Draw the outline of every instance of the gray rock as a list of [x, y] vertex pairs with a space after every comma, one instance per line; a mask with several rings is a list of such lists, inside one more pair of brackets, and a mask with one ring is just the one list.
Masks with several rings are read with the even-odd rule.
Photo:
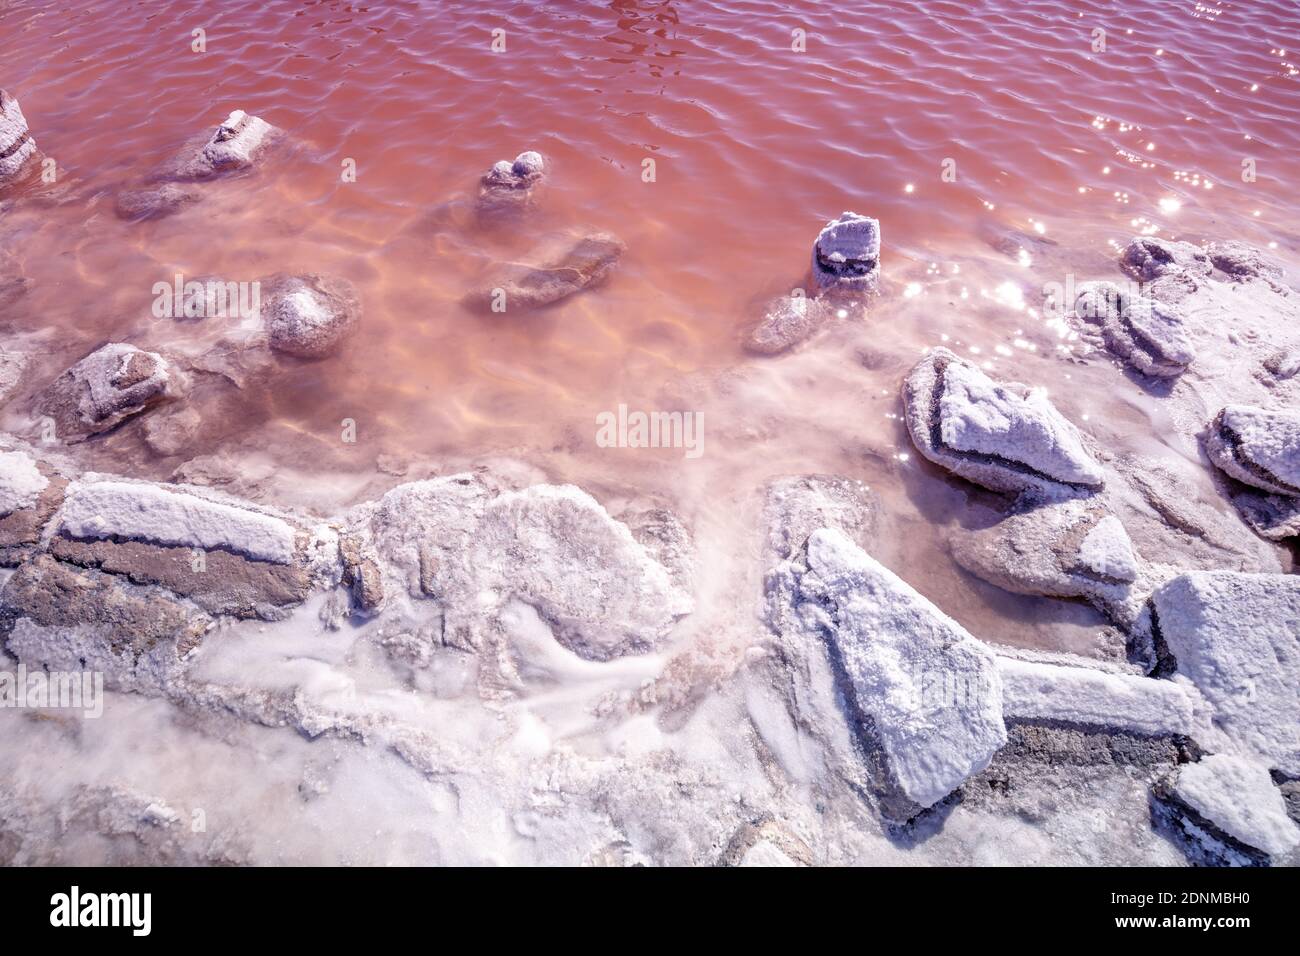
[[1169, 273], [1185, 271], [1201, 275], [1209, 275], [1212, 270], [1210, 258], [1202, 249], [1188, 242], [1173, 241], [1150, 236], [1134, 237], [1121, 255], [1121, 268], [1143, 281], [1151, 281]]
[[1206, 452], [1216, 466], [1238, 481], [1272, 494], [1290, 497], [1300, 496], [1300, 413], [1285, 411], [1269, 411], [1244, 405], [1228, 405], [1221, 410], [1210, 425], [1206, 437]]
[[54, 420], [58, 437], [69, 442], [76, 442], [110, 429], [179, 393], [181, 386], [176, 372], [161, 355], [124, 344], [112, 343], [99, 348], [67, 370], [46, 388], [38, 399], [38, 410]]
[[6, 91], [0, 89], [0, 184], [17, 179], [26, 163], [37, 153], [37, 146], [28, 129], [28, 125], [17, 100]]
[[1042, 395], [1018, 384], [996, 384], [980, 370], [945, 348], [936, 348], [916, 365], [903, 384], [908, 429], [920, 454], [955, 474], [995, 491], [1016, 492], [1028, 490], [1057, 493], [1063, 490], [1097, 488], [1104, 483], [1104, 472], [1085, 447], [1082, 436]]
[[348, 338], [355, 333], [360, 323], [361, 313], [360, 299], [353, 285], [345, 279], [314, 274], [295, 276], [278, 274], [261, 281], [261, 312], [272, 350], [302, 358], [313, 359], [326, 357], [337, 352]]
[[880, 268], [881, 236], [878, 221], [846, 210], [839, 218], [828, 223], [817, 236], [812, 253], [812, 276], [818, 291], [825, 292], [834, 289], [855, 292], [872, 292], [879, 286]]
[[482, 176], [475, 211], [482, 220], [507, 219], [523, 214], [531, 208], [534, 200], [534, 189], [543, 179], [547, 170], [546, 160], [537, 151], [526, 151], [518, 155], [514, 161], [499, 161]]
[[1076, 314], [1083, 319], [1104, 325], [1117, 321], [1131, 303], [1134, 297], [1126, 289], [1115, 283], [1106, 281], [1089, 281], [1078, 286], [1074, 306]]
[[1282, 349], [1274, 353], [1265, 360], [1264, 367], [1273, 378], [1279, 381], [1289, 380], [1300, 372], [1300, 347], [1294, 347], [1287, 349]]
[[1214, 267], [1237, 279], [1252, 278], [1261, 278], [1272, 283], [1280, 282], [1283, 277], [1283, 268], [1278, 264], [1268, 259], [1260, 250], [1239, 241], [1212, 242], [1206, 251]]
[[532, 266], [516, 263], [500, 268], [482, 287], [471, 292], [463, 301], [466, 306], [477, 311], [512, 313], [525, 312], [556, 303], [602, 282], [613, 270], [627, 248], [622, 241], [610, 234], [594, 234], [583, 238], [557, 258], [541, 266]]

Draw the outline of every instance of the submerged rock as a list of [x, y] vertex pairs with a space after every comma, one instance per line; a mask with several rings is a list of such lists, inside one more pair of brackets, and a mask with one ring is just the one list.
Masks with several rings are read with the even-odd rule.
[[506, 314], [537, 309], [560, 301], [603, 281], [615, 267], [626, 249], [624, 243], [614, 236], [602, 233], [584, 237], [559, 257], [539, 267], [515, 263], [501, 268], [484, 286], [470, 293], [464, 301], [469, 308]]
[[837, 530], [819, 529], [807, 540], [808, 573], [799, 582], [804, 599], [821, 608], [824, 633], [848, 686], [851, 703], [870, 728], [863, 746], [879, 746], [904, 799], [901, 804], [884, 803], [886, 817], [901, 823], [944, 798], [972, 774], [981, 771], [1007, 739], [1002, 712], [1002, 687], [993, 652]]
[[1085, 447], [1079, 431], [1059, 413], [1043, 394], [1016, 383], [1001, 385], [947, 349], [935, 348], [912, 370], [903, 385], [908, 429], [915, 444], [924, 457], [960, 476], [995, 491], [1083, 489], [1100, 487], [1104, 482], [1104, 472]]
[[1237, 750], [1254, 751], [1268, 767], [1291, 777], [1300, 777], [1300, 576], [1281, 574], [1248, 574], [1218, 571], [1185, 573], [1159, 588], [1152, 596], [1153, 622], [1165, 671], [1172, 671], [1191, 683], [1208, 704], [1213, 727]]
[[767, 304], [763, 317], [758, 324], [748, 331], [744, 339], [744, 346], [748, 351], [763, 355], [774, 355], [785, 351], [810, 337], [824, 322], [830, 314], [830, 308], [823, 302], [801, 296], [779, 296]]
[[178, 179], [197, 180], [208, 179], [223, 173], [253, 166], [265, 148], [270, 144], [276, 129], [264, 120], [236, 109], [217, 128], [197, 152], [180, 160], [174, 174]]
[[1232, 865], [1272, 865], [1280, 862], [1300, 844], [1300, 830], [1288, 815], [1285, 800], [1264, 766], [1229, 754], [1214, 754], [1183, 766], [1153, 787], [1153, 808], [1156, 819], [1187, 841], [1187, 852], [1192, 862], [1217, 866]]
[[301, 358], [316, 359], [334, 354], [359, 327], [361, 315], [360, 299], [353, 285], [345, 279], [314, 274], [295, 276], [278, 274], [261, 281], [261, 310], [271, 349]]
[[879, 284], [881, 241], [879, 224], [877, 220], [846, 211], [837, 219], [827, 223], [815, 240], [812, 255], [812, 275], [818, 291], [825, 292], [834, 289], [856, 292], [872, 292]]
[[29, 131], [27, 122], [16, 98], [0, 88], [0, 184], [16, 179], [24, 166], [37, 152], [37, 146]]
[[115, 211], [120, 218], [137, 221], [164, 218], [200, 201], [203, 195], [196, 189], [172, 183], [162, 184], [125, 190], [118, 194], [115, 205]]
[[57, 435], [65, 441], [76, 442], [113, 428], [178, 393], [179, 384], [176, 372], [161, 355], [124, 344], [112, 343], [103, 346], [78, 362], [47, 386], [38, 400], [38, 411], [54, 419]]
[[1103, 335], [1108, 348], [1142, 373], [1155, 377], [1169, 378], [1181, 374], [1193, 362], [1194, 354], [1182, 314], [1172, 306], [1153, 299], [1140, 298], [1128, 304], [1118, 316], [1108, 318], [1103, 327]]
[[1121, 267], [1141, 281], [1151, 281], [1171, 273], [1186, 272], [1192, 275], [1209, 275], [1213, 269], [1207, 253], [1191, 243], [1163, 239], [1151, 236], [1134, 237], [1121, 255]]
[[158, 689], [179, 673], [184, 658], [197, 646], [212, 623], [208, 617], [149, 588], [136, 586], [110, 575], [75, 569], [47, 555], [39, 555], [19, 567], [0, 589], [0, 635], [9, 653], [29, 666], [64, 671], [101, 671], [112, 685], [126, 689]]
[[1274, 494], [1292, 497], [1300, 496], [1300, 413], [1285, 411], [1270, 411], [1242, 405], [1228, 405], [1221, 410], [1210, 425], [1206, 439], [1206, 450], [1214, 464], [1237, 481]]

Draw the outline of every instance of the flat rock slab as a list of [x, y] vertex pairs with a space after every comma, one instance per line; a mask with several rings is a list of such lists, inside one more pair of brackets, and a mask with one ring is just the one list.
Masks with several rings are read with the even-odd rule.
[[840, 532], [821, 528], [808, 538], [808, 573], [800, 580], [804, 598], [826, 609], [828, 643], [848, 682], [854, 706], [871, 721], [890, 770], [905, 796], [918, 808], [930, 807], [985, 767], [1007, 738], [1003, 718], [1001, 681], [993, 652]]
[[68, 537], [82, 539], [131, 539], [164, 545], [213, 550], [222, 549], [260, 561], [293, 565], [299, 553], [298, 529], [284, 519], [230, 502], [142, 482], [82, 479], [69, 486], [60, 515], [59, 530]]
[[1139, 298], [1129, 303], [1118, 316], [1110, 317], [1103, 325], [1103, 338], [1109, 349], [1137, 370], [1152, 377], [1171, 378], [1180, 375], [1193, 361], [1195, 356], [1182, 313], [1175, 307], [1153, 299]]
[[361, 316], [361, 302], [355, 287], [345, 279], [315, 274], [289, 276], [278, 274], [260, 281], [261, 303], [260, 308], [271, 348], [278, 352], [306, 359], [320, 359], [336, 353], [359, 328]]
[[1185, 691], [1173, 682], [1088, 668], [1022, 660], [999, 655], [997, 661], [1003, 692], [1002, 705], [1005, 718], [1068, 724], [1144, 736], [1189, 735], [1194, 728], [1192, 702]]
[[111, 343], [103, 346], [68, 369], [46, 388], [38, 399], [37, 410], [53, 419], [58, 437], [69, 442], [76, 442], [113, 428], [172, 396], [179, 388], [175, 372], [161, 355], [124, 344]]
[[1255, 752], [1268, 767], [1293, 777], [1300, 776], [1300, 576], [1283, 574], [1247, 574], [1225, 571], [1184, 573], [1158, 589], [1152, 597], [1156, 629], [1177, 674], [1189, 681], [1212, 707], [1211, 724], [1238, 748]]
[[602, 282], [613, 270], [627, 248], [622, 241], [609, 234], [595, 234], [583, 238], [558, 257], [540, 266], [510, 264], [500, 269], [480, 288], [467, 295], [464, 302], [467, 307], [480, 311], [508, 314], [533, 310], [556, 303]]
[[25, 493], [10, 499], [11, 503], [17, 502], [17, 506], [7, 511], [0, 507], [0, 566], [15, 566], [30, 557], [40, 540], [44, 527], [61, 504], [68, 481], [44, 464], [37, 462], [23, 452], [0, 453], [0, 470], [7, 455], [19, 455], [27, 459], [43, 481], [36, 496], [32, 499], [30, 491], [36, 486], [27, 467], [21, 467], [26, 476], [19, 483], [26, 488]]
[[1014, 492], [1032, 489], [1057, 494], [1063, 489], [1098, 488], [1105, 482], [1102, 469], [1085, 447], [1081, 435], [1042, 394], [1015, 383], [1001, 385], [947, 349], [935, 348], [912, 370], [903, 385], [908, 430], [921, 455], [953, 473], [995, 491]]
[[835, 290], [863, 293], [874, 291], [878, 286], [880, 274], [881, 238], [879, 221], [853, 212], [846, 211], [838, 218], [827, 223], [816, 238], [812, 253], [812, 278], [819, 293]]
[[1192, 861], [1218, 865], [1267, 865], [1280, 862], [1300, 844], [1300, 830], [1288, 815], [1285, 800], [1263, 764], [1227, 754], [1214, 754], [1183, 766], [1172, 777], [1157, 784], [1153, 791], [1163, 821], [1187, 840]]

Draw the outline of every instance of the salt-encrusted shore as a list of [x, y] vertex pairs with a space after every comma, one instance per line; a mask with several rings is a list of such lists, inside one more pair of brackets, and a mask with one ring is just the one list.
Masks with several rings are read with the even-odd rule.
[[[1007, 592], [1093, 603], [1129, 642], [1122, 661], [1018, 651], [959, 623], [888, 562], [889, 518], [875, 492], [848, 475], [793, 475], [760, 489], [752, 552], [725, 555], [665, 502], [547, 480], [526, 466], [499, 462], [400, 482], [325, 514], [205, 487], [193, 451], [217, 394], [344, 351], [359, 332], [363, 304], [350, 282], [325, 275], [270, 275], [255, 315], [175, 317], [153, 341], [106, 343], [49, 376], [39, 367], [12, 394], [34, 427], [0, 443], [0, 665], [103, 672], [113, 699], [103, 725], [19, 725], [61, 755], [90, 735], [118, 755], [151, 729], [244, 783], [253, 794], [210, 809], [211, 830], [186, 830], [185, 812], [224, 793], [205, 765], [183, 784], [124, 759], [106, 783], [71, 771], [40, 788], [23, 779], [0, 786], [0, 848], [8, 862], [63, 862], [47, 821], [111, 842], [110, 858], [134, 862], [274, 862], [244, 816], [307, 817], [306, 829], [330, 827], [374, 791], [433, 821], [401, 858], [479, 862], [806, 864], [981, 858], [999, 835], [1056, 826], [1061, 859], [1296, 864], [1300, 630], [1295, 578], [1274, 542], [1294, 537], [1296, 342], [1260, 337], [1227, 367], [1212, 335], [1227, 308], [1272, 332], [1298, 317], [1291, 294], [1259, 256], [1236, 246], [1203, 249], [1144, 237], [1125, 249], [1120, 266], [1147, 285], [1131, 301], [1086, 289], [1101, 305], [1070, 318], [1124, 374], [1165, 384], [1172, 427], [1198, 437], [1232, 512], [1181, 494], [1177, 476], [1107, 448], [1040, 392], [990, 373], [948, 349], [934, 348], [899, 378], [904, 424], [916, 450], [955, 486], [992, 497], [996, 520], [954, 528], [949, 545], [954, 565]], [[768, 356], [814, 338], [831, 312], [878, 292], [881, 238], [877, 221], [847, 212], [815, 237], [810, 297], [775, 301], [748, 344]], [[474, 308], [539, 309], [599, 285], [625, 252], [621, 239], [588, 233], [527, 265], [505, 264], [465, 299]], [[124, 218], [163, 216], [199, 200], [194, 183], [257, 165], [275, 130], [238, 110], [140, 191], [118, 196]], [[550, 163], [530, 150], [483, 176], [475, 211], [489, 220], [528, 212]], [[178, 466], [168, 483], [89, 467], [94, 444], [127, 432]], [[723, 648], [699, 614], [721, 591], [740, 595], [741, 648]], [[1100, 807], [1115, 831], [1101, 836], [1078, 823]], [[325, 852], [294, 836], [289, 862]]]

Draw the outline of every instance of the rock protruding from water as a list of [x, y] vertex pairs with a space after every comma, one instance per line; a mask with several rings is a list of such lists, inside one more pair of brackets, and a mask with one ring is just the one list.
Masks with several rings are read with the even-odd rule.
[[1133, 297], [1128, 290], [1115, 283], [1107, 281], [1091, 281], [1080, 284], [1077, 289], [1074, 308], [1077, 315], [1082, 318], [1104, 326], [1117, 320], [1133, 301]]
[[1286, 801], [1264, 765], [1229, 754], [1214, 754], [1181, 767], [1153, 788], [1154, 817], [1186, 841], [1186, 850], [1193, 863], [1216, 866], [1276, 865], [1300, 844], [1300, 829], [1287, 813]]
[[53, 419], [57, 435], [62, 440], [75, 442], [108, 430], [175, 395], [179, 388], [176, 372], [162, 356], [127, 344], [110, 343], [91, 353], [62, 374], [44, 390], [38, 401], [38, 412]]
[[1057, 411], [1044, 394], [1015, 383], [999, 384], [949, 350], [936, 347], [911, 371], [903, 387], [909, 433], [922, 455], [951, 472], [994, 491], [1017, 492], [1033, 489], [1050, 493], [1064, 490], [1098, 488], [1104, 484], [1104, 471], [1088, 451], [1078, 430]]
[[353, 285], [342, 278], [313, 274], [291, 276], [278, 274], [261, 281], [261, 310], [271, 349], [301, 358], [318, 359], [334, 354], [359, 327], [361, 316], [360, 299]]
[[1207, 253], [1191, 243], [1167, 240], [1152, 236], [1135, 237], [1123, 251], [1120, 263], [1123, 269], [1141, 281], [1152, 281], [1168, 274], [1185, 273], [1192, 275], [1209, 275], [1212, 271], [1212, 264]]
[[[1164, 668], [1189, 680], [1211, 708], [1212, 725], [1236, 750], [1254, 752], [1267, 767], [1291, 777], [1300, 777], [1300, 577], [1286, 574], [1252, 574], [1220, 571], [1184, 573], [1158, 589], [1152, 596], [1155, 629]], [[1204, 745], [1213, 746], [1214, 740], [1201, 740]]]
[[902, 822], [944, 798], [971, 775], [985, 768], [1007, 739], [1003, 720], [1001, 680], [992, 651], [836, 529], [821, 529], [812, 534], [807, 545], [808, 571], [799, 582], [803, 598], [820, 608], [827, 640], [848, 684], [852, 706], [873, 729], [875, 739], [864, 741], [864, 746], [878, 746], [907, 803], [885, 808], [887, 817]]
[[880, 274], [881, 235], [878, 221], [847, 210], [839, 218], [828, 223], [817, 236], [812, 253], [812, 276], [819, 291], [842, 290], [861, 293], [874, 291], [878, 286]]
[[208, 179], [221, 174], [251, 167], [271, 141], [276, 129], [264, 120], [240, 110], [235, 110], [218, 126], [204, 145], [192, 156], [182, 159], [176, 171], [176, 178], [194, 180]]
[[487, 219], [505, 218], [525, 212], [533, 203], [534, 189], [543, 179], [547, 171], [547, 163], [540, 153], [530, 150], [519, 154], [513, 161], [502, 160], [496, 163], [482, 176], [475, 209], [480, 217]]
[[1170, 305], [1152, 299], [1140, 298], [1128, 304], [1116, 321], [1105, 323], [1103, 334], [1108, 347], [1131, 365], [1146, 375], [1162, 378], [1171, 378], [1180, 375], [1194, 360], [1194, 352], [1185, 328], [1185, 320], [1181, 312]]
[[526, 312], [556, 303], [598, 284], [609, 276], [626, 250], [625, 244], [612, 234], [598, 233], [583, 237], [559, 256], [539, 266], [512, 263], [500, 268], [479, 288], [470, 293], [464, 300], [467, 307], [480, 311], [508, 314]]
[[16, 98], [0, 88], [0, 184], [16, 179], [25, 165], [37, 153], [37, 146], [29, 131], [27, 122]]

